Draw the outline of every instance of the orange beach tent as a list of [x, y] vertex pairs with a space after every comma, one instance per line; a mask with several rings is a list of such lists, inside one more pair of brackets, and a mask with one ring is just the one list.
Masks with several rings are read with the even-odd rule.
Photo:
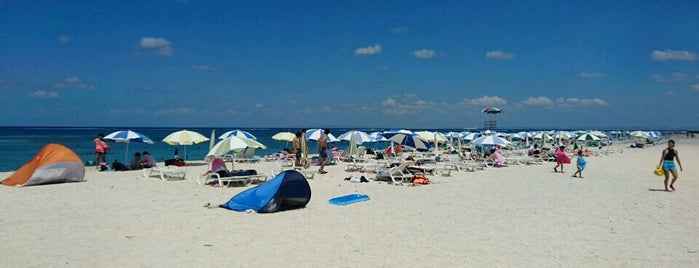
[[54, 183], [73, 182], [79, 182], [84, 180], [85, 167], [81, 160], [73, 151], [66, 147], [58, 144], [48, 144], [41, 149], [34, 157], [9, 177], [2, 181], [2, 184], [9, 186], [25, 186]]

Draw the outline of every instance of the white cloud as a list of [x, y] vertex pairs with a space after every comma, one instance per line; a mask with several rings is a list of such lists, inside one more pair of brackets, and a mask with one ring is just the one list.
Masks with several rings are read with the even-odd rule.
[[385, 100], [381, 101], [382, 111], [384, 114], [397, 115], [401, 116], [411, 114], [419, 114], [423, 113], [428, 110], [438, 110], [439, 106], [435, 103], [419, 99], [416, 95], [412, 94], [397, 95], [399, 96], [390, 97]]
[[390, 31], [396, 33], [404, 33], [409, 32], [409, 29], [406, 27], [393, 27], [395, 28], [391, 28]]
[[425, 59], [433, 58], [436, 54], [435, 50], [423, 49], [421, 50], [417, 50], [412, 53], [415, 57]]
[[264, 108], [264, 105], [261, 103], [256, 103], [255, 106], [257, 108]]
[[589, 98], [585, 99], [575, 98], [557, 98], [556, 100], [556, 104], [566, 106], [605, 106], [609, 104], [598, 98], [589, 99]]
[[51, 87], [59, 89], [77, 89], [92, 90], [96, 88], [96, 86], [92, 83], [85, 81], [83, 81], [80, 77], [74, 76], [72, 77], [68, 77], [63, 80], [57, 81], [52, 83]]
[[182, 108], [170, 109], [165, 109], [156, 111], [155, 115], [188, 115], [195, 114], [195, 109], [191, 108], [183, 107]]
[[157, 37], [142, 37], [139, 43], [140, 47], [144, 49], [152, 51], [154, 55], [163, 56], [171, 56], [174, 54], [174, 50], [172, 46], [171, 42], [163, 38]]
[[673, 73], [672, 76], [672, 80], [677, 81], [681, 81], [686, 80], [690, 78], [689, 75], [682, 73]]
[[155, 50], [155, 55], [162, 56], [172, 56], [174, 53], [174, 51], [172, 47], [162, 47]]
[[659, 74], [654, 74], [650, 75], [650, 78], [657, 82], [665, 82], [668, 80], [665, 77]]
[[586, 72], [582, 72], [580, 75], [581, 77], [586, 78], [597, 78], [606, 77], [606, 74], [602, 73]]
[[690, 79], [691, 78], [689, 75], [682, 73], [673, 73], [668, 77], [657, 73], [655, 74], [650, 75], [650, 78], [657, 82], [671, 82], [669, 81], [676, 82], [685, 81]]
[[64, 36], [62, 35], [57, 37], [58, 41], [65, 44], [66, 43], [68, 43], [72, 41], [72, 37], [68, 36]]
[[486, 106], [499, 106], [507, 104], [507, 101], [497, 96], [482, 96], [484, 97], [473, 99], [463, 99], [462, 98], [461, 103], [469, 105]]
[[538, 106], [553, 106], [554, 102], [550, 99], [546, 97], [542, 96], [538, 96], [540, 97], [530, 97], [526, 100], [522, 102], [523, 105]]
[[30, 97], [35, 98], [58, 98], [58, 93], [54, 92], [49, 92], [41, 90], [29, 94]]
[[326, 113], [328, 113], [332, 112], [332, 108], [329, 106], [326, 105], [322, 106], [321, 110]]
[[163, 38], [144, 37], [140, 39], [140, 43], [141, 47], [146, 48], [151, 48], [162, 47], [171, 46], [171, 43], [167, 40]]
[[219, 68], [212, 66], [204, 64], [200, 64], [202, 65], [194, 65], [191, 67], [195, 70], [202, 71], [209, 71], [213, 72], [220, 71], [220, 68]]
[[692, 90], [696, 92], [699, 92], [699, 84], [695, 84], [691, 86]]
[[515, 54], [509, 53], [499, 50], [494, 50], [496, 51], [489, 51], [486, 53], [486, 57], [489, 58], [499, 59], [504, 60], [510, 60], [515, 58]]
[[382, 52], [382, 49], [380, 45], [377, 44], [375, 45], [364, 48], [357, 48], [354, 53], [356, 55], [369, 55], [378, 54]]
[[686, 61], [693, 61], [699, 59], [699, 55], [689, 51], [684, 51], [666, 50], [662, 51], [656, 50], [651, 53], [650, 58], [655, 61], [681, 60]]

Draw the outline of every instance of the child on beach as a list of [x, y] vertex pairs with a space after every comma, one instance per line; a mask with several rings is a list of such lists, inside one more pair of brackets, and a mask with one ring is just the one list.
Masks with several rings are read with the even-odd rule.
[[570, 164], [570, 160], [566, 154], [565, 151], [565, 146], [560, 146], [557, 150], [556, 148], [555, 157], [556, 165], [554, 168], [554, 172], [558, 172], [557, 168], [560, 167], [561, 169], [560, 173], [564, 173], [563, 168], [563, 164]]
[[576, 177], [583, 178], [582, 175], [582, 171], [585, 169], [586, 165], [586, 160], [584, 159], [583, 152], [582, 150], [579, 150], [577, 154], [577, 169], [576, 173], [574, 173], [572, 177]]

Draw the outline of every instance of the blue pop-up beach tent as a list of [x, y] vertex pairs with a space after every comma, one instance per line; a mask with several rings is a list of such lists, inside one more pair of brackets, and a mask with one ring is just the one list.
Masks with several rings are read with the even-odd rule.
[[221, 207], [236, 211], [243, 212], [250, 209], [259, 213], [270, 213], [278, 211], [300, 208], [304, 207], [310, 201], [311, 193], [310, 187], [304, 175], [296, 171], [289, 170], [282, 172], [273, 178], [260, 185], [242, 192], [235, 196], [226, 203], [221, 205]]

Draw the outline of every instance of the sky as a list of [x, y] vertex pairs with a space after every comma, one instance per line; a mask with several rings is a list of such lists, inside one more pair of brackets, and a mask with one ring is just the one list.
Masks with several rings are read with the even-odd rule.
[[[422, 129], [483, 127], [485, 121], [495, 120], [499, 128], [616, 129], [699, 129], [699, 9], [699, 1], [338, 1], [147, 1], [62, 1], [0, 0], [0, 126], [231, 127], [350, 127]], [[482, 109], [493, 106], [503, 110], [499, 115], [483, 114]]]

